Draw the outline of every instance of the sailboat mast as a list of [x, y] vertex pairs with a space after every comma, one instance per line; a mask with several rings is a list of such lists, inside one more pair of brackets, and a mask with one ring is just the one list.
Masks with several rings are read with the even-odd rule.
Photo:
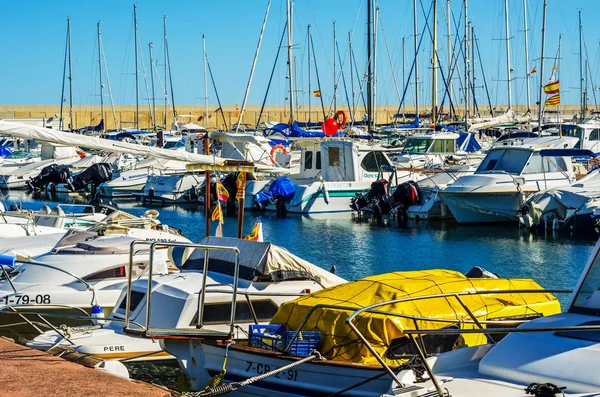
[[373, 50], [372, 54], [373, 62], [373, 71], [372, 86], [373, 84], [372, 93], [373, 97], [372, 102], [372, 112], [373, 113], [372, 120], [372, 124], [374, 129], [376, 127], [377, 117], [377, 80], [377, 50], [377, 35], [378, 27], [379, 9], [378, 5], [375, 9], [374, 17], [373, 30]]
[[168, 17], [165, 14], [163, 17], [163, 50], [164, 60], [163, 58], [164, 64], [164, 99], [164, 129], [167, 130], [167, 119], [168, 97], [168, 89], [167, 91], [168, 83], [168, 74], [167, 43], [167, 26], [166, 22]]
[[313, 94], [311, 84], [311, 62], [310, 39], [310, 32], [311, 26], [310, 23], [307, 27], [307, 43], [308, 65], [308, 121], [310, 124], [311, 120], [312, 104], [311, 98]]
[[353, 55], [352, 44], [352, 35], [350, 31], [348, 33], [348, 43], [350, 62], [350, 72], [351, 90], [352, 100], [351, 104], [352, 108], [349, 111], [352, 122], [353, 124], [354, 122], [354, 115], [356, 107], [355, 105], [355, 101], [354, 78], [354, 71], [352, 59]]
[[69, 84], [69, 116], [70, 120], [69, 125], [69, 130], [72, 131], [73, 129], [73, 100], [72, 77], [72, 68], [71, 45], [71, 31], [70, 18], [67, 21], [68, 28], [67, 26], [68, 36], [68, 58], [69, 78], [68, 76]]
[[464, 32], [465, 66], [465, 81], [464, 90], [465, 112], [465, 131], [468, 131], [469, 113], [470, 104], [469, 97], [470, 99], [469, 90], [470, 83], [469, 68], [469, 35], [468, 12], [468, 0], [464, 0]]
[[134, 4], [134, 40], [135, 62], [135, 86], [136, 106], [135, 123], [136, 129], [139, 129], [139, 82], [138, 59], [138, 44], [137, 31], [138, 27], [137, 22], [137, 4]]
[[[562, 47], [562, 34], [559, 34], [558, 47], [557, 60], [558, 66], [556, 71], [557, 73], [556, 74], [557, 80], [560, 80], [560, 72], [561, 68], [560, 67], [560, 63]], [[560, 124], [560, 103], [557, 108], [558, 108], [557, 117], [557, 123]], [[562, 124], [560, 129], [561, 137], [562, 135]]]
[[205, 36], [203, 33], [202, 37], [203, 53], [204, 76], [204, 87], [205, 103], [204, 126], [207, 130], [208, 128], [208, 117], [209, 113], [208, 106], [208, 91], [207, 80], [208, 76], [207, 69], [207, 62], [206, 45]]
[[151, 78], [151, 91], [152, 89], [151, 96], [153, 113], [152, 116], [152, 130], [156, 132], [156, 104], [155, 97], [154, 74], [154, 64], [152, 51], [153, 47], [153, 43], [151, 41], [149, 44], [150, 70]]
[[100, 98], [101, 114], [101, 118], [104, 125], [105, 121], [105, 114], [103, 98], [104, 97], [103, 92], [104, 85], [103, 84], [102, 73], [102, 69], [101, 38], [100, 21], [98, 21], [97, 24], [98, 51], [99, 78], [100, 90]]
[[511, 78], [510, 45], [509, 27], [508, 4], [508, 0], [505, 0], [505, 20], [506, 42], [506, 49], [507, 71], [507, 93], [508, 97], [507, 102], [508, 106], [507, 110], [511, 108], [511, 99], [512, 95], [511, 90]]
[[67, 38], [65, 44], [65, 49], [63, 65], [63, 73], [62, 84], [60, 104], [59, 128], [59, 130], [63, 130], [63, 124], [64, 126], [63, 117], [63, 111], [65, 99], [64, 93], [65, 87], [65, 80], [67, 65], [68, 47], [69, 25], [69, 19], [67, 19]]
[[547, 0], [544, 0], [543, 7], [543, 14], [542, 35], [542, 39], [540, 72], [539, 91], [539, 97], [538, 120], [538, 131], [541, 132], [542, 120], [542, 110], [543, 102], [542, 104], [543, 90], [543, 80], [544, 66], [545, 44], [545, 38], [546, 20]]
[[473, 107], [473, 114], [477, 114], [477, 105], [475, 93], [476, 88], [475, 81], [476, 83], [475, 64], [476, 64], [475, 59], [475, 53], [476, 39], [474, 31], [474, 27], [472, 25], [469, 21], [469, 28], [471, 33], [470, 40], [472, 44], [471, 47], [471, 79], [472, 83], [470, 93], [473, 99], [472, 103]]
[[333, 21], [333, 80], [334, 84], [333, 97], [333, 109], [334, 113], [337, 112], [337, 72], [336, 68], [337, 64], [336, 59], [337, 59], [336, 42], [336, 23], [337, 22]]
[[583, 76], [583, 61], [582, 38], [582, 30], [581, 9], [578, 13], [579, 21], [579, 58], [580, 80], [580, 106], [581, 118], [585, 120], [585, 109], [584, 105], [585, 99], [585, 94], [583, 86], [584, 77]]
[[530, 113], [530, 85], [529, 81], [530, 77], [529, 54], [528, 41], [528, 34], [527, 11], [527, 0], [523, 0], [523, 4], [524, 28], [525, 49], [525, 53], [526, 85], [527, 107], [527, 113]]
[[436, 55], [437, 47], [437, 0], [433, 0], [433, 32], [432, 65], [432, 79], [431, 116], [431, 120], [432, 124], [435, 124], [437, 120], [437, 111], [436, 107], [437, 99], [437, 59]]
[[[446, 5], [446, 10], [447, 16], [446, 20], [447, 36], [447, 54], [448, 76], [448, 95], [450, 103], [452, 102], [452, 69], [452, 47], [451, 24], [450, 20], [451, 18], [451, 0], [447, 0]], [[449, 108], [450, 113], [450, 117], [452, 120], [453, 116], [452, 111], [453, 107], [451, 105]]]
[[372, 52], [372, 38], [371, 34], [372, 30], [372, 0], [368, 0], [367, 3], [367, 88], [367, 130], [371, 131], [372, 115], [372, 58], [371, 60]]
[[287, 59], [288, 67], [289, 91], [289, 101], [290, 119], [290, 123], [294, 121], [294, 104], [293, 97], [294, 99], [293, 80], [293, 67], [292, 60], [293, 62], [292, 43], [292, 14], [291, 1], [287, 0], [287, 13], [286, 11], [287, 18], [287, 22], [288, 32], [287, 30], [288, 44], [287, 48], [288, 50], [288, 61]]
[[417, 0], [413, 0], [413, 28], [414, 50], [414, 54], [415, 58], [414, 63], [415, 88], [415, 113], [417, 120], [419, 117], [419, 97], [418, 80], [419, 82], [418, 75], [418, 34], [417, 27], [418, 29], [417, 23], [418, 19], [417, 18]]

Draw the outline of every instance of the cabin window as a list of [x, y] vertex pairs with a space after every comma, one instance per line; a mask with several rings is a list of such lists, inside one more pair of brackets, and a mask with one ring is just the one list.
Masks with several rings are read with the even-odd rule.
[[328, 147], [329, 166], [339, 166], [341, 165], [340, 154], [340, 148], [338, 147], [330, 147], [329, 149]]
[[320, 170], [322, 168], [321, 161], [321, 152], [319, 151], [317, 152], [316, 153], [316, 162], [315, 169]]
[[[204, 309], [203, 324], [220, 324], [229, 323], [231, 318], [231, 302], [221, 302], [217, 303], [206, 303]], [[266, 322], [270, 321], [278, 310], [278, 306], [270, 299], [264, 299], [262, 300], [252, 300], [252, 307], [259, 322]], [[235, 322], [255, 322], [247, 300], [236, 302]], [[196, 313], [189, 326], [195, 326], [198, 320]]]
[[595, 129], [590, 133], [589, 140], [592, 141], [599, 141], [600, 139], [600, 129]]
[[[131, 312], [135, 311], [138, 306], [144, 297], [145, 295], [144, 293], [135, 291], [132, 291], [131, 293], [130, 310]], [[119, 309], [125, 311], [126, 307], [127, 295], [125, 295], [123, 299], [119, 305]]]
[[455, 141], [451, 139], [434, 139], [432, 144], [429, 150], [429, 152], [436, 153], [450, 153], [454, 152], [454, 143]]
[[304, 162], [304, 168], [305, 170], [312, 169], [313, 167], [313, 152], [311, 151], [306, 150], [304, 153], [305, 153]]
[[529, 161], [523, 171], [523, 174], [539, 174], [553, 172], [567, 172], [567, 164], [564, 157], [555, 157], [549, 156], [543, 157], [538, 153], [534, 153], [529, 160]]
[[124, 278], [126, 275], [125, 266], [121, 266], [116, 268], [105, 270], [95, 273], [84, 278], [85, 281], [93, 281], [106, 279], [111, 278]]
[[484, 159], [476, 172], [479, 173], [489, 171], [502, 171], [513, 174], [520, 174], [527, 163], [528, 160], [531, 155], [531, 151], [521, 150], [516, 150], [496, 150], [489, 152], [485, 159]]
[[568, 312], [586, 314], [596, 316], [600, 316], [600, 277], [599, 254], [597, 251], [594, 261], [586, 275], [584, 280], [579, 289], [571, 307]]
[[406, 143], [404, 148], [403, 153], [418, 154], [422, 153], [426, 153], [431, 143], [432, 139], [409, 139]]
[[386, 157], [382, 152], [369, 152], [363, 159], [361, 163], [361, 167], [365, 170], [369, 172], [378, 172], [382, 165], [390, 165]]

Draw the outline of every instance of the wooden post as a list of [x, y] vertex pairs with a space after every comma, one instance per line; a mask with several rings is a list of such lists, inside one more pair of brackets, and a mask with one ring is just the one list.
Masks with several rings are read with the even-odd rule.
[[[211, 230], [211, 214], [210, 210], [211, 206], [211, 196], [210, 171], [205, 169], [205, 206], [206, 228], [206, 236], [209, 237]], [[210, 151], [208, 134], [206, 134], [204, 138], [204, 146], [205, 154], [210, 156]]]

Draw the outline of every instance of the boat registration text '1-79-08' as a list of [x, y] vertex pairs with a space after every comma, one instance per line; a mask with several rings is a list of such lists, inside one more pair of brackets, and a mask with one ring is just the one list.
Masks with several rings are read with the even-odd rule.
[[38, 295], [8, 295], [1, 299], [0, 298], [0, 302], [2, 302], [6, 305], [16, 304], [17, 305], [24, 304], [22, 305], [35, 304], [51, 304], [51, 299], [50, 295], [46, 294], [40, 294]]
[[[269, 372], [278, 369], [278, 367], [272, 367], [268, 364], [258, 363], [246, 361], [247, 365], [246, 372], [254, 372], [259, 375], [261, 375]], [[298, 376], [298, 371], [293, 369], [289, 369], [284, 371], [276, 373], [273, 377], [280, 379], [285, 379], [291, 381], [296, 381]]]

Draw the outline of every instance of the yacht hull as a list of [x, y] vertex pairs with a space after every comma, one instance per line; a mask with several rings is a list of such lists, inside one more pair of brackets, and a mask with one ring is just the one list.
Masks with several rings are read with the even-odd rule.
[[517, 192], [470, 193], [459, 193], [440, 191], [439, 196], [443, 202], [448, 208], [458, 223], [464, 224], [475, 223], [494, 223], [518, 221], [518, 212], [524, 201], [523, 193]]

